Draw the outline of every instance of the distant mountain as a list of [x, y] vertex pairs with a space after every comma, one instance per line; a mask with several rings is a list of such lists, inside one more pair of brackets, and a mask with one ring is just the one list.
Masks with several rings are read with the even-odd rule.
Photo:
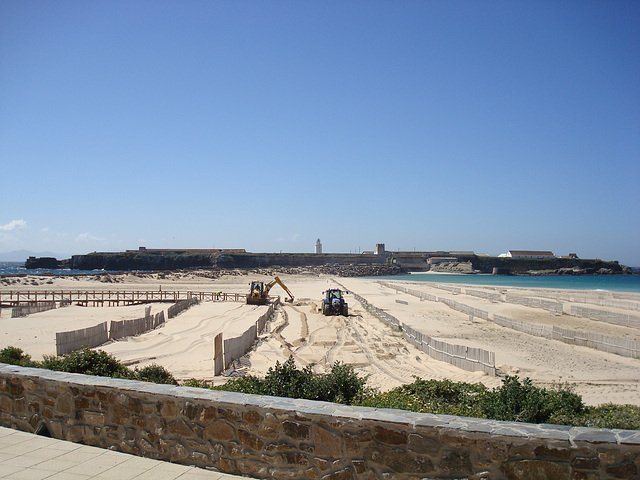
[[42, 257], [54, 257], [60, 260], [61, 259], [69, 258], [69, 256], [60, 255], [52, 252], [47, 251], [41, 252], [37, 252], [25, 250], [14, 250], [16, 251], [0, 253], [0, 261], [9, 262], [22, 262], [26, 261], [29, 256]]

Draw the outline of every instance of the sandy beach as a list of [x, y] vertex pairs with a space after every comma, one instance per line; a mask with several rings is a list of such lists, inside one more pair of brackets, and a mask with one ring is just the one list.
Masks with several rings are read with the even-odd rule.
[[[182, 313], [154, 331], [98, 346], [132, 368], [156, 363], [164, 366], [179, 380], [194, 378], [222, 384], [230, 376], [247, 374], [262, 375], [278, 361], [283, 362], [292, 354], [299, 366], [313, 364], [316, 372], [325, 372], [336, 360], [353, 365], [357, 372], [368, 377], [368, 385], [385, 390], [413, 381], [413, 377], [483, 383], [490, 387], [499, 386], [506, 374], [531, 378], [536, 385], [548, 387], [558, 383], [569, 382], [588, 404], [595, 405], [608, 402], [640, 405], [640, 360], [527, 334], [454, 310], [442, 301], [422, 301], [414, 295], [399, 292], [392, 286], [400, 286], [489, 312], [490, 316], [499, 315], [536, 324], [553, 325], [577, 331], [601, 334], [639, 341], [640, 329], [577, 317], [571, 314], [571, 306], [582, 306], [640, 317], [640, 294], [627, 294], [613, 306], [596, 306], [596, 301], [613, 298], [609, 292], [568, 291], [456, 285], [457, 291], [432, 283], [334, 277], [323, 275], [292, 275], [280, 274], [281, 278], [295, 295], [295, 302], [281, 306], [250, 352], [239, 360], [223, 376], [213, 377], [212, 340], [221, 331], [225, 338], [239, 335], [257, 320], [268, 307], [247, 305], [241, 302], [204, 302]], [[191, 291], [247, 293], [250, 280], [271, 280], [274, 276], [241, 272], [214, 278], [209, 274], [176, 272], [164, 274], [124, 274], [116, 275], [3, 277], [0, 291], [136, 290]], [[11, 319], [11, 308], [0, 309], [0, 347], [19, 346], [36, 361], [55, 353], [55, 333], [89, 327], [102, 322], [144, 317], [145, 305], [113, 307], [71, 306]], [[341, 285], [413, 328], [438, 340], [495, 352], [497, 376], [466, 371], [430, 357], [408, 343], [397, 329], [389, 327], [367, 311], [351, 294], [347, 296], [349, 316], [322, 316], [318, 310], [324, 289]], [[507, 294], [562, 303], [562, 313], [506, 302]], [[152, 313], [167, 309], [171, 304], [153, 303]], [[277, 284], [270, 293], [284, 297], [285, 293]]]

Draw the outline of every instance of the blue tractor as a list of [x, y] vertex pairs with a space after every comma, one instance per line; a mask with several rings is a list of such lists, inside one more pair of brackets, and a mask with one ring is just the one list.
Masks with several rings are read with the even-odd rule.
[[348, 294], [348, 292], [337, 289], [328, 289], [322, 293], [325, 295], [322, 305], [322, 313], [327, 316], [332, 315], [339, 315], [348, 316], [348, 304], [344, 300], [343, 294]]

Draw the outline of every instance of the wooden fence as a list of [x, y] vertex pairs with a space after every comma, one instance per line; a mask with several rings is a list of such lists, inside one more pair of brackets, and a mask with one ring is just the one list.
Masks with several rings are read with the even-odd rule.
[[[225, 339], [218, 344], [214, 343], [214, 365], [215, 359], [223, 356], [224, 360], [224, 368], [228, 368], [234, 360], [237, 360], [248, 352], [259, 334], [264, 330], [267, 322], [274, 313], [277, 302], [270, 304], [268, 310], [254, 324], [240, 336]], [[223, 353], [216, 351], [216, 345], [223, 348]], [[218, 375], [222, 372], [214, 369], [214, 375]], [[213, 368], [215, 369], [219, 368], [219, 364]]]
[[122, 338], [134, 336], [150, 331], [165, 323], [165, 316], [163, 310], [152, 316], [150, 312], [151, 307], [148, 307], [145, 313], [145, 317], [136, 319], [117, 321], [111, 321], [109, 332], [109, 340], [116, 340]]
[[634, 328], [640, 328], [640, 317], [627, 314], [622, 314], [620, 313], [572, 305], [571, 308], [571, 314], [576, 316], [618, 325]]
[[173, 318], [183, 311], [187, 309], [196, 304], [200, 303], [200, 300], [195, 297], [188, 298], [190, 299], [180, 301], [175, 304], [171, 306], [167, 310], [167, 314], [169, 319]]
[[[623, 338], [607, 336], [593, 333], [575, 331], [547, 325], [530, 323], [501, 316], [474, 309], [461, 303], [431, 295], [429, 300], [443, 302], [453, 309], [494, 322], [502, 326], [535, 336], [552, 339], [572, 344], [589, 347], [627, 357], [640, 358], [640, 342]], [[605, 318], [614, 319], [626, 326], [634, 326], [636, 317], [612, 313], [609, 317], [605, 315], [599, 319], [606, 322]], [[427, 298], [423, 293], [380, 281], [378, 283], [389, 288], [419, 297], [422, 301]], [[584, 310], [594, 310], [575, 307], [580, 313], [585, 313]], [[572, 307], [572, 314], [578, 314], [577, 310]], [[597, 312], [606, 314], [610, 312], [596, 310]], [[610, 323], [616, 323], [613, 319]]]
[[56, 309], [56, 302], [52, 301], [38, 301], [40, 302], [22, 303], [12, 308], [12, 313], [11, 317], [16, 318], [23, 317], [35, 313]]
[[422, 351], [437, 360], [443, 361], [468, 371], [482, 371], [492, 376], [496, 376], [495, 353], [481, 349], [452, 344], [436, 340], [401, 322], [395, 317], [371, 304], [365, 299], [354, 292], [351, 292], [356, 300], [360, 302], [364, 308], [387, 324], [400, 328], [405, 339]]
[[56, 352], [58, 356], [72, 352], [86, 346], [91, 348], [99, 346], [107, 342], [109, 338], [107, 330], [107, 321], [95, 326], [72, 331], [62, 332], [56, 333]]

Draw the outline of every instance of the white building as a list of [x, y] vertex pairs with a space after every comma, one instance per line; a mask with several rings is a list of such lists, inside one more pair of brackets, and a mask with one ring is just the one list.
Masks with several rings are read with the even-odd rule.
[[555, 256], [552, 252], [548, 251], [529, 251], [509, 250], [505, 257], [514, 258], [518, 258], [541, 259], [546, 259], [555, 258]]
[[322, 252], [322, 245], [320, 239], [318, 238], [316, 243], [315, 246], [315, 253], [317, 254], [321, 254]]

